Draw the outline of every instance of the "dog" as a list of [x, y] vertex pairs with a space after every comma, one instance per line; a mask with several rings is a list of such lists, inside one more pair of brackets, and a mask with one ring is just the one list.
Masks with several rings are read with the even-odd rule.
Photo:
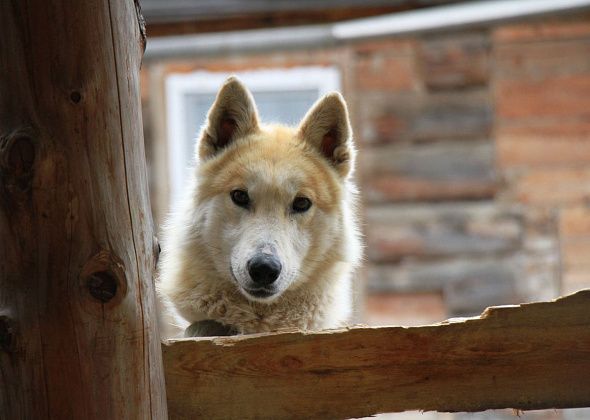
[[314, 104], [297, 127], [261, 124], [252, 95], [236, 77], [230, 77], [223, 84], [210, 110], [196, 146], [196, 164], [182, 203], [171, 215], [164, 229], [157, 287], [167, 324], [179, 327], [177, 331], [168, 330], [164, 335], [179, 335], [187, 324], [206, 326], [188, 335], [247, 334], [288, 329], [317, 330], [345, 326], [351, 315], [353, 294], [351, 275], [361, 259], [362, 245], [357, 225], [356, 206], [357, 191], [351, 179], [356, 155], [346, 103], [339, 93], [328, 94]]

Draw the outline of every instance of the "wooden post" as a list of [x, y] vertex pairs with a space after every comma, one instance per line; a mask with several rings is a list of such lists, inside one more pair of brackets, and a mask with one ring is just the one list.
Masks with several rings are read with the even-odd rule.
[[136, 419], [167, 417], [160, 344], [157, 332], [153, 281], [156, 253], [148, 197], [139, 94], [139, 71], [145, 38], [138, 10], [132, 0], [0, 1], [0, 419], [65, 418]]

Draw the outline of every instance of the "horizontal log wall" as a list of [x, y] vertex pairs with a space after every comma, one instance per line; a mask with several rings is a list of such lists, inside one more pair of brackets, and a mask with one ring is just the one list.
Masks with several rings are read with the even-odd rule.
[[480, 317], [448, 321], [438, 325], [408, 328], [400, 327], [367, 328], [357, 327], [312, 334], [297, 332], [218, 338], [187, 339], [166, 342], [163, 347], [170, 418], [346, 418], [409, 410], [464, 411], [480, 411], [488, 409], [513, 408], [523, 410], [590, 406], [590, 289], [552, 302], [488, 308]]

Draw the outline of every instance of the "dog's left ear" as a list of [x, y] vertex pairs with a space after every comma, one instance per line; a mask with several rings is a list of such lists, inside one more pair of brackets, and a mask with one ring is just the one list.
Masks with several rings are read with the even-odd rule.
[[346, 104], [342, 96], [338, 92], [333, 92], [318, 100], [311, 108], [303, 119], [299, 127], [298, 136], [317, 150], [328, 160], [342, 177], [348, 176], [353, 168], [354, 150], [351, 137], [352, 133]]

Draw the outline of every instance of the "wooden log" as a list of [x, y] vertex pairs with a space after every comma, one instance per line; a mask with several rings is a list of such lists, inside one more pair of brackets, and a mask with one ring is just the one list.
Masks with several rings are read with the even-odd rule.
[[170, 418], [241, 418], [316, 418], [320, 419], [360, 417], [382, 412], [394, 412], [407, 410], [466, 411], [507, 408], [523, 410], [590, 406], [590, 289], [552, 302], [488, 308], [480, 317], [447, 321], [441, 324], [419, 327], [354, 328], [310, 334], [297, 332], [216, 338], [186, 339], [170, 341], [163, 346]]
[[279, 10], [237, 13], [229, 15], [208, 16], [202, 13], [197, 13], [181, 19], [158, 21], [157, 15], [152, 18], [147, 15], [149, 34], [156, 37], [165, 36], [187, 35], [191, 34], [267, 28], [273, 28], [337, 22], [352, 19], [410, 10], [410, 7], [404, 8], [397, 6], [365, 6], [365, 7], [321, 9], [317, 10], [312, 9], [294, 10]]
[[405, 11], [445, 4], [456, 3], [458, 0], [346, 0], [318, 1], [260, 0], [249, 0], [248, 2], [229, 0], [202, 1], [198, 2], [146, 0], [142, 2], [150, 36], [163, 36], [265, 28], [317, 24]]
[[156, 253], [148, 197], [139, 94], [139, 71], [145, 38], [137, 6], [131, 1], [102, 0], [0, 1], [0, 239], [0, 419], [72, 418], [77, 419], [167, 418], [160, 342], [157, 330], [153, 281]]

